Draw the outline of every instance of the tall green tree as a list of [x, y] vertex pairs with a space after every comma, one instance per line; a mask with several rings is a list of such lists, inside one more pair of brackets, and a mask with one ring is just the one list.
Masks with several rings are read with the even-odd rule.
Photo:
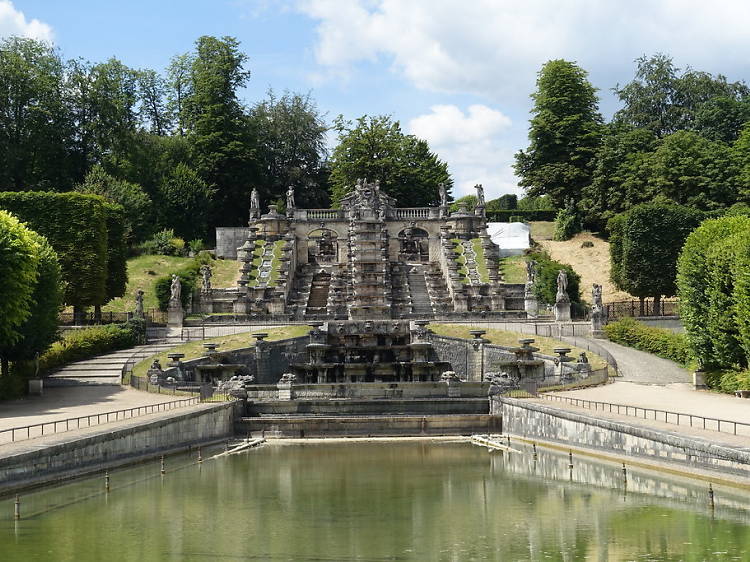
[[287, 92], [278, 97], [270, 90], [266, 98], [254, 106], [250, 114], [250, 122], [257, 140], [257, 157], [260, 169], [259, 185], [261, 197], [267, 200], [283, 198], [288, 186], [297, 186], [296, 204], [302, 207], [320, 208], [329, 206], [326, 135], [328, 127], [311, 97]]
[[124, 215], [126, 228], [125, 234], [127, 239], [134, 241], [143, 241], [153, 230], [153, 213], [152, 202], [141, 186], [122, 180], [117, 179], [106, 172], [102, 166], [96, 164], [86, 176], [84, 182], [76, 187], [76, 191], [87, 194], [100, 195], [109, 202], [121, 205], [125, 211]]
[[563, 60], [553, 60], [546, 63], [539, 72], [537, 82], [537, 91], [531, 96], [534, 101], [529, 133], [530, 146], [516, 154], [515, 171], [520, 178], [519, 185], [526, 188], [529, 196], [549, 195], [556, 207], [562, 206], [567, 197], [579, 202], [583, 190], [591, 181], [595, 156], [602, 135], [602, 118], [599, 112], [596, 90], [587, 79], [587, 73], [575, 63]]
[[443, 182], [449, 192], [452, 184], [447, 165], [431, 151], [427, 142], [412, 135], [404, 135], [398, 121], [394, 121], [388, 116], [364, 116], [351, 123], [340, 117], [335, 122], [339, 143], [333, 151], [331, 166], [331, 190], [332, 198], [336, 204], [352, 189], [358, 179], [379, 180], [382, 189], [397, 200], [400, 206], [422, 206], [439, 204], [439, 184]]
[[67, 114], [62, 86], [64, 71], [64, 65], [58, 53], [46, 43], [26, 38], [12, 37], [0, 41], [0, 190], [11, 190], [16, 191], [38, 189], [63, 190], [72, 186], [67, 147], [71, 129]]
[[190, 127], [189, 136], [194, 166], [205, 182], [216, 189], [215, 206], [215, 218], [218, 223], [233, 225], [243, 224], [247, 219], [250, 184], [255, 176], [254, 144], [245, 114], [237, 96], [237, 91], [246, 84], [251, 73], [243, 68], [248, 58], [240, 49], [236, 39], [229, 37], [217, 38], [204, 35], [198, 39], [191, 65], [192, 92], [185, 102], [185, 113]]
[[628, 211], [611, 219], [608, 225], [610, 239], [611, 279], [617, 288], [643, 300], [649, 297], [654, 298], [654, 308], [658, 310], [662, 296], [674, 296], [677, 291], [676, 281], [678, 256], [688, 236], [700, 223], [702, 214], [693, 209], [672, 204], [656, 203], [636, 205]]
[[184, 164], [180, 163], [165, 177], [160, 187], [159, 198], [159, 223], [174, 229], [175, 234], [186, 240], [199, 239], [206, 239], [209, 219], [208, 213], [215, 190], [208, 186], [193, 169]]
[[[750, 91], [743, 82], [730, 83], [723, 75], [714, 75], [689, 69], [681, 73], [669, 55], [657, 54], [650, 57], [641, 57], [636, 60], [637, 67], [634, 79], [624, 86], [615, 88], [615, 92], [625, 106], [614, 115], [614, 121], [649, 130], [661, 137], [683, 130], [701, 128], [709, 129], [716, 126], [716, 122], [726, 119], [727, 103], [716, 105], [717, 98], [738, 102], [747, 97]], [[722, 118], [715, 112], [721, 108], [725, 114]], [[713, 115], [710, 107], [704, 107], [706, 103], [713, 104]], [[734, 133], [728, 132], [729, 136], [736, 135], [737, 130], [735, 124]]]

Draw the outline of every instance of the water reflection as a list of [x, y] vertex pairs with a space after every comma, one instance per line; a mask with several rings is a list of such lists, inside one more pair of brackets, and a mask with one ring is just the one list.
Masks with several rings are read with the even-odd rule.
[[112, 493], [103, 495], [103, 477], [23, 496], [23, 521], [12, 522], [12, 499], [0, 501], [1, 560], [425, 560], [664, 560], [749, 559], [750, 533], [747, 496], [736, 492], [720, 491], [713, 518], [707, 506], [706, 485], [629, 470], [626, 490], [620, 467], [575, 458], [570, 472], [567, 456], [540, 450], [536, 463], [529, 450], [519, 454], [495, 453], [464, 443], [435, 441], [283, 445], [265, 446], [249, 453], [175, 470], [175, 466], [195, 459], [169, 458], [167, 476], [158, 477], [158, 462], [112, 473]]

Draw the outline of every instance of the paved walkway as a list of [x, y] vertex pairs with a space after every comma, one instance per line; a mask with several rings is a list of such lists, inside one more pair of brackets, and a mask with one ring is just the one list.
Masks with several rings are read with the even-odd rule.
[[[43, 424], [68, 419], [99, 414], [185, 399], [187, 397], [143, 392], [119, 385], [123, 366], [131, 358], [144, 358], [166, 348], [163, 344], [137, 347], [108, 354], [70, 365], [45, 379], [45, 386], [42, 396], [30, 396], [15, 401], [0, 401], [0, 444], [10, 442], [11, 434], [2, 430], [34, 424]], [[45, 427], [45, 433], [51, 428]]]
[[[750, 424], [750, 399], [740, 399], [730, 395], [706, 391], [693, 390], [691, 373], [673, 362], [611, 342], [595, 340], [615, 357], [622, 376], [616, 382], [602, 386], [563, 392], [551, 393], [561, 396], [689, 414]], [[678, 425], [640, 418], [567, 405], [563, 402], [540, 400], [539, 402], [548, 406], [585, 413], [597, 417], [625, 421], [632, 424], [701, 437], [738, 446], [750, 447], [750, 428], [738, 427], [738, 436], [720, 432], [691, 428], [687, 419], [683, 420], [685, 425]]]

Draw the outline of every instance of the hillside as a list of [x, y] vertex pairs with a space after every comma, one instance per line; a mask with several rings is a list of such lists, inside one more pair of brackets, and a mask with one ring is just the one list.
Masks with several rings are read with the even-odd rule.
[[[559, 242], [551, 240], [537, 240], [540, 246], [546, 250], [554, 260], [571, 265], [576, 272], [581, 276], [581, 287], [583, 299], [590, 303], [591, 300], [591, 289], [593, 282], [603, 285], [603, 298], [604, 302], [631, 300], [632, 296], [624, 292], [616, 290], [610, 280], [609, 243], [586, 232], [577, 235], [569, 241]], [[589, 241], [593, 243], [593, 247], [582, 247], [582, 242]]]

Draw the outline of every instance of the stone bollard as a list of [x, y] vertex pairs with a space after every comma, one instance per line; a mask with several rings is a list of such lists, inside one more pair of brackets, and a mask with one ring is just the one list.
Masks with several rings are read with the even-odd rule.
[[293, 385], [296, 379], [295, 375], [291, 373], [284, 373], [277, 384], [278, 394], [278, 400], [282, 401], [290, 401], [295, 399]]

